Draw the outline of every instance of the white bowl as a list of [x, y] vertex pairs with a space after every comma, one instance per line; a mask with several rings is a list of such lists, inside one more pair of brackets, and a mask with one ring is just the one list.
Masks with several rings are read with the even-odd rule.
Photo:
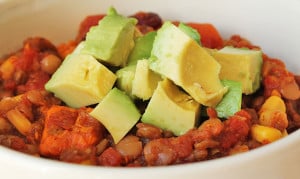
[[[300, 56], [299, 42], [300, 36], [300, 0], [294, 0], [253, 0], [249, 1], [233, 0], [182, 0], [178, 1], [170, 0], [104, 0], [100, 1], [94, 0], [83, 1], [79, 0], [25, 0], [21, 1], [15, 0], [1, 1], [0, 2], [0, 55], [13, 51], [20, 47], [23, 40], [30, 36], [44, 36], [57, 44], [74, 38], [81, 20], [87, 15], [101, 13], [105, 13], [109, 6], [114, 6], [121, 14], [130, 15], [140, 10], [156, 12], [164, 19], [200, 22], [209, 22], [215, 25], [223, 37], [227, 39], [230, 35], [238, 34], [249, 39], [255, 44], [261, 46], [264, 52], [270, 56], [279, 58], [286, 62], [288, 68], [295, 73], [299, 72], [300, 66], [298, 60]], [[110, 168], [85, 166], [70, 164], [37, 158], [0, 147], [0, 178], [42, 178], [46, 179], [61, 178], [67, 179], [86, 178], [144, 178], [244, 178], [279, 178], [299, 178], [300, 150], [300, 130], [283, 139], [258, 149], [246, 153], [214, 160], [189, 164], [164, 167], [138, 168]]]

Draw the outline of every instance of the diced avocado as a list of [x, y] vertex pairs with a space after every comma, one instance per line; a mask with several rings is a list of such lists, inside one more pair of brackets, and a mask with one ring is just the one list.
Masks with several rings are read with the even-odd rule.
[[252, 50], [243, 48], [225, 47], [219, 51], [215, 51], [211, 53], [214, 58], [220, 63], [222, 67], [220, 73], [220, 78], [229, 80], [238, 81], [242, 83], [242, 90], [244, 94], [251, 94], [255, 92], [260, 86], [261, 79], [262, 59], [262, 52], [259, 50]]
[[240, 82], [229, 80], [222, 80], [223, 85], [229, 87], [228, 91], [224, 96], [220, 103], [217, 105], [215, 109], [217, 112], [218, 117], [223, 118], [228, 118], [228, 117], [233, 115], [240, 110], [241, 110], [242, 96], [242, 86]]
[[149, 61], [145, 59], [143, 60], [138, 60], [137, 64], [136, 69], [135, 75], [132, 84], [132, 95], [133, 95], [143, 100], [147, 100], [150, 99], [153, 94], [153, 93], [157, 86], [158, 82], [162, 80], [161, 76], [152, 71], [149, 67]]
[[94, 104], [98, 103], [108, 92], [113, 86], [116, 79], [116, 75], [112, 72], [90, 55], [84, 54], [75, 54], [68, 55], [62, 64], [52, 76], [50, 80], [46, 83], [45, 88], [47, 90], [54, 93], [54, 95], [64, 101], [68, 106], [72, 107], [77, 108]]
[[200, 104], [191, 97], [182, 91], [180, 91], [178, 87], [169, 80], [165, 79], [159, 82], [158, 86], [155, 91], [142, 117], [142, 122], [154, 125], [159, 127], [162, 129], [171, 131], [178, 136], [183, 134], [194, 127], [197, 122], [198, 117], [200, 113]]
[[147, 59], [150, 57], [153, 44], [156, 34], [156, 31], [153, 31], [148, 33], [143, 36], [138, 37], [135, 41], [135, 45], [130, 54], [128, 58], [127, 66], [128, 65], [136, 65], [137, 61], [143, 59]]
[[180, 23], [178, 27], [178, 28], [184, 32], [193, 39], [199, 44], [201, 45], [201, 40], [199, 39], [201, 39], [200, 35], [197, 30], [196, 30], [189, 26], [183, 23]]
[[89, 32], [87, 33], [85, 46], [83, 47], [82, 52], [83, 53], [89, 54], [93, 56], [97, 59], [105, 62], [111, 65], [116, 66], [123, 66], [127, 63], [127, 59], [130, 52], [134, 46], [134, 41], [135, 25], [137, 22], [137, 20], [133, 18], [129, 18], [118, 14], [114, 8], [110, 8], [107, 15], [101, 20], [97, 26], [91, 27]]
[[136, 69], [136, 65], [130, 65], [132, 66], [127, 66], [122, 68], [117, 71], [116, 70], [117, 80], [116, 84], [118, 88], [124, 91], [130, 96], [132, 97], [134, 96], [131, 96], [132, 90], [132, 85], [135, 74]]
[[137, 122], [141, 115], [137, 108], [129, 96], [128, 96], [122, 91], [114, 87], [103, 99], [90, 113], [91, 117], [92, 116], [101, 122], [111, 134], [115, 143], [118, 143], [130, 130]]
[[150, 69], [172, 80], [177, 85], [183, 88], [188, 93], [198, 102], [207, 106], [215, 106], [222, 98], [227, 91], [227, 87], [223, 86], [219, 78], [219, 74], [221, 67], [219, 63], [203, 48], [199, 44], [170, 22], [165, 22], [162, 27], [158, 31], [153, 46], [150, 59]]

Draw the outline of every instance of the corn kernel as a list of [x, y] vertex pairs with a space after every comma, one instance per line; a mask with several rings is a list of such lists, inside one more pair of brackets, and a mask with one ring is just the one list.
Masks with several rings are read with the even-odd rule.
[[19, 110], [13, 109], [9, 111], [8, 111], [6, 115], [7, 115], [7, 119], [12, 123], [21, 134], [25, 135], [30, 131], [31, 127], [31, 123]]
[[5, 60], [3, 64], [0, 67], [0, 71], [2, 79], [5, 80], [11, 79], [13, 75], [15, 70], [15, 65], [14, 67], [13, 61], [18, 57], [14, 56], [11, 56], [9, 59]]
[[259, 112], [259, 124], [266, 126], [272, 127], [277, 129], [281, 131], [285, 130], [288, 126], [288, 121], [286, 111], [286, 107], [284, 102], [281, 97], [279, 92], [275, 90], [276, 91], [272, 91], [272, 96], [271, 96], [267, 99], [266, 100], [262, 106]]
[[17, 95], [19, 96], [9, 97], [3, 98], [0, 102], [0, 114], [4, 114], [10, 110], [14, 108], [18, 105], [22, 98], [22, 95]]
[[288, 123], [287, 114], [283, 112], [279, 111], [264, 111], [264, 112], [260, 114], [259, 119], [259, 124], [266, 126], [273, 127], [281, 131], [285, 130], [288, 126]]
[[265, 111], [270, 111], [274, 110], [284, 112], [286, 112], [286, 109], [284, 101], [278, 96], [270, 96], [264, 103], [261, 108], [259, 113], [261, 113]]
[[252, 138], [261, 143], [264, 144], [270, 143], [275, 141], [283, 137], [283, 135], [280, 130], [279, 130], [275, 128], [261, 125], [255, 124], [251, 127], [251, 134]]

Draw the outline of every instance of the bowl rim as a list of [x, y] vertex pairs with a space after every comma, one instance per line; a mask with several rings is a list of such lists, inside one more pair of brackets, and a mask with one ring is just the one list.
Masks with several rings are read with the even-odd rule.
[[164, 166], [133, 167], [108, 167], [92, 165], [84, 165], [64, 162], [56, 160], [39, 157], [34, 156], [10, 149], [4, 146], [0, 146], [0, 156], [3, 156], [0, 161], [4, 159], [18, 161], [18, 165], [21, 166], [28, 167], [29, 165], [40, 166], [44, 166], [48, 169], [53, 170], [61, 169], [70, 170], [70, 169], [74, 170], [101, 173], [106, 172], [110, 173], [116, 171], [121, 172], [124, 174], [133, 172], [138, 171], [147, 171], [151, 170], [151, 172], [161, 172], [162, 169], [164, 172], [180, 170], [184, 169], [189, 171], [193, 171], [196, 167], [199, 170], [204, 170], [212, 167], [214, 168], [223, 167], [227, 164], [232, 162], [236, 165], [243, 163], [249, 160], [254, 160], [262, 157], [266, 154], [270, 154], [278, 152], [287, 148], [295, 143], [300, 137], [300, 130], [296, 130], [287, 136], [276, 141], [252, 150], [234, 155], [230, 156], [223, 157], [215, 159], [196, 162]]
[[[93, 166], [89, 166], [74, 164], [42, 158], [32, 156], [1, 146], [0, 147], [0, 163], [4, 162], [3, 163], [10, 161], [20, 167], [30, 168], [32, 170], [36, 171], [36, 167], [41, 168], [41, 172], [48, 174], [48, 171], [63, 170], [68, 170], [76, 172], [84, 171], [87, 173], [94, 173], [98, 174], [102, 173], [106, 174], [111, 174], [111, 172], [119, 172], [122, 174], [131, 174], [137, 171], [141, 171], [141, 173], [149, 171], [153, 173], [158, 174], [162, 172], [167, 173], [177, 172], [180, 170], [188, 171], [203, 170], [215, 168], [220, 168], [225, 166], [229, 163], [234, 163], [234, 165], [238, 165], [246, 162], [250, 160], [253, 161], [257, 159], [262, 158], [266, 153], [270, 156], [274, 153], [278, 153], [282, 151], [286, 151], [290, 146], [294, 147], [300, 144], [300, 129], [283, 138], [277, 141], [256, 149], [243, 153], [232, 156], [224, 157], [216, 159], [205, 161], [196, 162], [184, 164], [175, 165], [167, 166], [145, 167], [132, 168], [124, 167], [111, 167]], [[296, 4], [296, 1], [292, 1], [292, 3]], [[298, 5], [300, 1], [297, 0]], [[0, 171], [4, 170], [0, 168]]]

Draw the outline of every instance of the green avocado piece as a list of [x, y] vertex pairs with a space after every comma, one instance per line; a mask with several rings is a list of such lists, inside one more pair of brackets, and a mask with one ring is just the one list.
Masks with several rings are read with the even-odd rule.
[[183, 23], [179, 23], [179, 24], [178, 28], [184, 32], [197, 42], [200, 46], [201, 44], [201, 37], [197, 30], [196, 30], [193, 28]]
[[224, 96], [220, 103], [217, 105], [215, 109], [217, 112], [218, 117], [223, 118], [228, 118], [228, 117], [233, 115], [237, 112], [241, 110], [242, 96], [242, 86], [240, 82], [229, 80], [222, 80], [223, 85], [229, 87], [228, 91]]
[[82, 50], [82, 53], [89, 54], [93, 56], [97, 59], [104, 62], [114, 66], [126, 66], [128, 56], [134, 45], [135, 24], [137, 23], [137, 20], [133, 18], [129, 18], [118, 14], [114, 8], [110, 8], [106, 16], [101, 20], [97, 26], [93, 26], [87, 34], [86, 41], [85, 45]]
[[85, 54], [81, 54], [76, 52], [76, 53], [69, 55], [65, 59], [62, 64], [52, 76], [50, 80], [45, 84], [45, 89], [48, 91], [53, 92], [55, 96], [59, 98], [71, 107], [77, 108], [94, 104], [98, 103], [109, 91], [113, 86], [116, 80], [116, 75], [112, 72], [90, 55]]
[[150, 69], [173, 81], [177, 85], [181, 87], [198, 102], [207, 106], [215, 106], [222, 98], [227, 91], [227, 87], [223, 86], [219, 78], [221, 67], [219, 63], [202, 47], [194, 40], [170, 22], [165, 22], [162, 27], [158, 30], [157, 35], [154, 41], [151, 53], [150, 62]]
[[141, 115], [139, 111], [129, 96], [122, 91], [117, 88], [113, 88], [103, 99], [89, 114], [100, 121], [106, 128], [112, 136], [115, 144], [117, 144], [131, 129], [135, 125], [139, 119]]
[[135, 77], [136, 65], [132, 65], [130, 66], [126, 66], [122, 68], [117, 71], [116, 70], [117, 79], [116, 86], [120, 89], [126, 92], [126, 94], [132, 97], [133, 99], [132, 92], [132, 85], [134, 77]]
[[162, 80], [161, 76], [152, 71], [149, 67], [149, 61], [145, 59], [141, 60], [138, 60], [134, 77], [132, 84], [132, 95], [133, 95], [143, 100], [147, 100], [150, 99], [153, 94], [153, 93], [157, 86], [158, 82]]
[[156, 31], [153, 31], [148, 33], [143, 36], [138, 37], [135, 41], [135, 45], [130, 54], [128, 58], [127, 66], [132, 65], [136, 65], [137, 61], [143, 59], [147, 59], [150, 57], [153, 44], [156, 34], [157, 34]]
[[161, 128], [162, 129], [171, 131], [177, 136], [185, 134], [189, 130], [193, 128], [197, 122], [200, 112], [200, 104], [191, 97], [182, 91], [174, 84], [168, 79], [163, 79], [165, 80], [159, 82], [157, 87], [152, 97], [149, 102], [148, 106], [146, 108], [145, 112], [142, 116], [141, 121]]
[[242, 86], [243, 93], [247, 95], [247, 94], [251, 94], [255, 92], [260, 86], [261, 80], [262, 58], [262, 52], [259, 50], [253, 50], [242, 48], [236, 48], [227, 46], [220, 50], [216, 51], [211, 51], [212, 56], [221, 64], [220, 78], [223, 79], [237, 81], [241, 82]]

